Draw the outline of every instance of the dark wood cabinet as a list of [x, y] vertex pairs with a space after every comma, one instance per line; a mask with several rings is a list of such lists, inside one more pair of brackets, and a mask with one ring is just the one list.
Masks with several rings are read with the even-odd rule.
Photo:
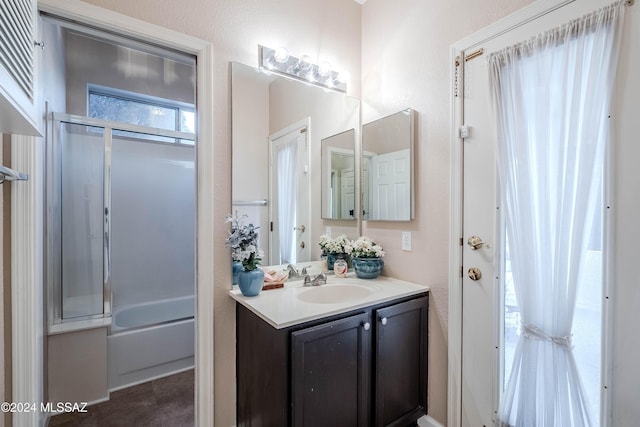
[[371, 325], [370, 320], [371, 314], [367, 312], [293, 332], [291, 337], [292, 345], [292, 411], [294, 427], [366, 427], [370, 425], [369, 403], [371, 398], [370, 387]]
[[426, 413], [427, 405], [427, 340], [428, 310], [426, 297], [421, 298], [375, 310], [376, 326], [375, 364], [375, 426], [408, 426]]
[[398, 426], [414, 425], [416, 420], [427, 412], [427, 397], [428, 294], [421, 294], [283, 329], [275, 329], [241, 304], [237, 304], [237, 426], [281, 427], [286, 426], [302, 427], [329, 426], [335, 427]]

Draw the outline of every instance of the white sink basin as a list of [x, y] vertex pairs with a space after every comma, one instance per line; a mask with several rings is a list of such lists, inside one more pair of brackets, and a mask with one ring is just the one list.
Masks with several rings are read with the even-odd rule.
[[300, 288], [296, 296], [300, 300], [308, 303], [323, 304], [331, 304], [356, 301], [368, 297], [373, 292], [369, 288], [361, 285], [351, 284], [329, 284], [312, 287], [306, 287]]

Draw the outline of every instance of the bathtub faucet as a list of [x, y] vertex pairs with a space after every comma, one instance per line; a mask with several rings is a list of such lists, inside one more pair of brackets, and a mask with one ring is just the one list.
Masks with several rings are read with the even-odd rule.
[[319, 285], [326, 284], [327, 280], [327, 275], [323, 273], [319, 273], [314, 279], [311, 279], [309, 275], [305, 275], [304, 280], [304, 286], [317, 286]]

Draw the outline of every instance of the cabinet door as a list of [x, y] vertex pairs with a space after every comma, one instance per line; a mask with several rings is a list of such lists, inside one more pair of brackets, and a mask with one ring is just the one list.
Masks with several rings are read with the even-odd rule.
[[370, 426], [370, 361], [372, 329], [370, 323], [370, 313], [368, 312], [291, 333], [292, 335], [292, 425], [299, 427], [324, 427], [328, 426], [339, 427]]
[[376, 324], [375, 391], [375, 426], [406, 426], [426, 414], [427, 404], [427, 353], [428, 331], [428, 296], [419, 298], [378, 310], [374, 313]]

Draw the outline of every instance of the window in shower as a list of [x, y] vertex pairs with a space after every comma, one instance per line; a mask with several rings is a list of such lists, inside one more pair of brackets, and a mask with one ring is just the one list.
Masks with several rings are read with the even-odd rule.
[[[195, 133], [195, 113], [193, 105], [116, 89], [112, 88], [90, 85], [88, 95], [88, 113], [89, 117], [111, 121], [167, 130], [173, 130], [191, 133]], [[146, 139], [160, 140], [164, 142], [176, 142], [186, 144], [193, 144], [192, 140], [183, 139], [177, 140], [149, 136], [138, 134], [134, 135], [126, 131], [115, 131], [113, 135], [129, 136]]]

